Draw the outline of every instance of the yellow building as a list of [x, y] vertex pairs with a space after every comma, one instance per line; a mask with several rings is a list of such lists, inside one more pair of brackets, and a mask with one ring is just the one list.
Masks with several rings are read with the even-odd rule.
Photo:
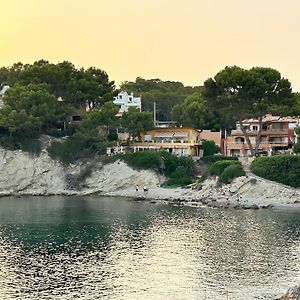
[[185, 127], [158, 127], [148, 131], [144, 132], [141, 136], [141, 141], [133, 143], [131, 147], [134, 151], [134, 152], [147, 150], [166, 151], [177, 156], [188, 156], [201, 157], [202, 155], [200, 135], [199, 131], [193, 128]]

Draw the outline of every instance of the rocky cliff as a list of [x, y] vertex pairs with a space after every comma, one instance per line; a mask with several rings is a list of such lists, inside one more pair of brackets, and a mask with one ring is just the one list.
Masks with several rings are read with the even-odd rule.
[[[38, 156], [32, 156], [20, 151], [8, 151], [0, 148], [0, 196], [9, 195], [81, 195], [96, 194], [119, 196], [134, 197], [175, 201], [204, 203], [215, 206], [258, 207], [293, 205], [300, 208], [300, 189], [295, 189], [257, 177], [251, 174], [235, 179], [231, 184], [220, 186], [216, 178], [208, 179], [195, 189], [183, 189], [179, 188], [173, 189], [160, 187], [164, 178], [149, 170], [140, 171], [134, 170], [121, 161], [105, 165], [99, 160], [89, 160], [67, 166], [50, 158], [45, 150]], [[141, 187], [146, 186], [150, 189], [145, 193]], [[135, 187], [139, 186], [138, 192]]]
[[70, 195], [75, 194], [108, 193], [130, 187], [135, 190], [135, 185], [148, 185], [155, 186], [159, 185], [159, 177], [152, 172], [146, 171], [137, 171], [130, 168], [124, 163], [120, 161], [108, 165], [104, 165], [99, 161], [87, 161], [65, 166], [59, 162], [51, 159], [45, 150], [38, 156], [32, 156], [21, 151], [8, 151], [0, 148], [0, 195], [22, 195], [26, 194], [37, 195], [46, 195], [65, 194]]

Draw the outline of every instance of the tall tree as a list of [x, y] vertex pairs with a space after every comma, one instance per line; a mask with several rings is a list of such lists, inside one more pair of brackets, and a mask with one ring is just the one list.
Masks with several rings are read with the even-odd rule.
[[99, 134], [99, 126], [105, 126], [106, 132], [106, 136], [108, 135], [110, 127], [117, 125], [118, 119], [116, 115], [118, 111], [118, 107], [111, 102], [107, 102], [99, 109], [94, 109], [84, 115], [82, 122], [78, 125], [78, 133], [85, 136], [97, 137]]
[[173, 107], [171, 114], [173, 120], [178, 122], [176, 123], [186, 126], [191, 126], [200, 129], [208, 129], [217, 131], [223, 128], [229, 129], [233, 128], [234, 122], [233, 120], [209, 108], [204, 100], [204, 98], [200, 92], [196, 92], [186, 98], [182, 104], [178, 104]]
[[152, 79], [148, 80], [138, 77], [135, 82], [125, 82], [121, 84], [121, 89], [128, 92], [132, 92], [136, 95], [142, 97], [142, 111], [153, 111], [153, 103], [156, 102], [157, 116], [158, 120], [164, 121], [171, 120], [170, 114], [173, 107], [177, 104], [183, 103], [184, 99], [188, 96], [201, 89], [201, 87], [194, 87], [184, 86], [181, 82], [167, 81], [163, 81], [159, 79]]
[[[235, 66], [228, 67], [216, 74], [215, 78], [210, 78], [205, 81], [203, 94], [209, 107], [219, 110], [230, 115], [239, 122], [240, 126], [249, 148], [251, 155], [255, 155], [258, 151], [261, 136], [263, 116], [268, 113], [277, 112], [279, 108], [283, 111], [293, 104], [295, 100], [292, 96], [292, 91], [290, 82], [286, 79], [281, 77], [281, 74], [276, 70], [269, 68], [259, 67], [255, 67], [248, 70]], [[254, 148], [251, 142], [248, 134], [243, 124], [243, 118], [256, 117], [259, 121], [259, 129], [257, 134]]]
[[46, 90], [43, 85], [38, 85], [30, 84], [26, 86], [16, 85], [7, 91], [4, 97], [4, 106], [0, 111], [0, 126], [7, 129], [12, 133], [22, 133], [30, 135], [34, 131], [40, 130], [44, 126], [63, 117], [66, 112], [64, 107], [62, 107], [55, 97]]
[[50, 63], [44, 60], [40, 60], [30, 64], [23, 65], [22, 63], [18, 63], [9, 68], [0, 68], [0, 87], [6, 84], [13, 86], [16, 84], [22, 85], [35, 84], [44, 84], [44, 88], [48, 90], [49, 93], [57, 97], [61, 97], [67, 102], [75, 107], [87, 104], [91, 107], [99, 107], [107, 101], [112, 100], [115, 92], [114, 82], [109, 80], [109, 78], [105, 71], [93, 67], [86, 69], [76, 69], [72, 63], [66, 61], [56, 64]]
[[141, 132], [149, 130], [153, 128], [153, 118], [152, 113], [148, 112], [139, 112], [137, 109], [133, 108], [129, 108], [128, 112], [124, 113], [121, 119], [121, 123], [124, 128], [130, 133], [131, 137], [136, 138], [134, 137], [140, 138]]

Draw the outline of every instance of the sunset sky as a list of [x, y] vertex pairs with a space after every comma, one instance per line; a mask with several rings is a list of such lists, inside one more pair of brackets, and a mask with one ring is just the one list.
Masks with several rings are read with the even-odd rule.
[[227, 65], [236, 65], [247, 68], [254, 66], [265, 66], [275, 68], [291, 81], [294, 91], [300, 91], [300, 0], [145, 0], [0, 0], [1, 5], [0, 32], [0, 66], [9, 66], [15, 62], [31, 63], [42, 58], [54, 63], [66, 60], [73, 62], [77, 68], [93, 66], [103, 69], [118, 84], [126, 80], [133, 80], [138, 76], [148, 79], [153, 78], [180, 81], [187, 85], [200, 85], [209, 77], [213, 77], [216, 73]]

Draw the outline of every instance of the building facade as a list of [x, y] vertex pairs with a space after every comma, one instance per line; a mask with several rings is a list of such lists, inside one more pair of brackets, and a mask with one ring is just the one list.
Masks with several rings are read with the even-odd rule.
[[133, 93], [129, 94], [127, 92], [123, 91], [122, 91], [115, 97], [114, 98], [113, 103], [119, 106], [119, 110], [118, 115], [120, 115], [120, 116], [125, 112], [127, 112], [130, 107], [134, 107], [141, 111], [141, 97], [135, 97], [134, 98]]
[[203, 153], [201, 147], [200, 132], [194, 128], [180, 127], [158, 127], [148, 131], [144, 132], [141, 136], [141, 141], [133, 143], [131, 147], [134, 152], [147, 150], [166, 151], [174, 155], [179, 156], [183, 156], [202, 157]]
[[[261, 154], [269, 155], [283, 153], [290, 153], [295, 141], [295, 127], [299, 125], [299, 118], [293, 117], [284, 117], [268, 115], [263, 117], [262, 124], [259, 148], [258, 149]], [[230, 136], [226, 137], [224, 146], [225, 150], [225, 155], [232, 156], [247, 156], [251, 154], [247, 143], [239, 123], [236, 123], [236, 130], [232, 130]], [[259, 119], [247, 119], [243, 121], [243, 125], [254, 149], [259, 129]]]

